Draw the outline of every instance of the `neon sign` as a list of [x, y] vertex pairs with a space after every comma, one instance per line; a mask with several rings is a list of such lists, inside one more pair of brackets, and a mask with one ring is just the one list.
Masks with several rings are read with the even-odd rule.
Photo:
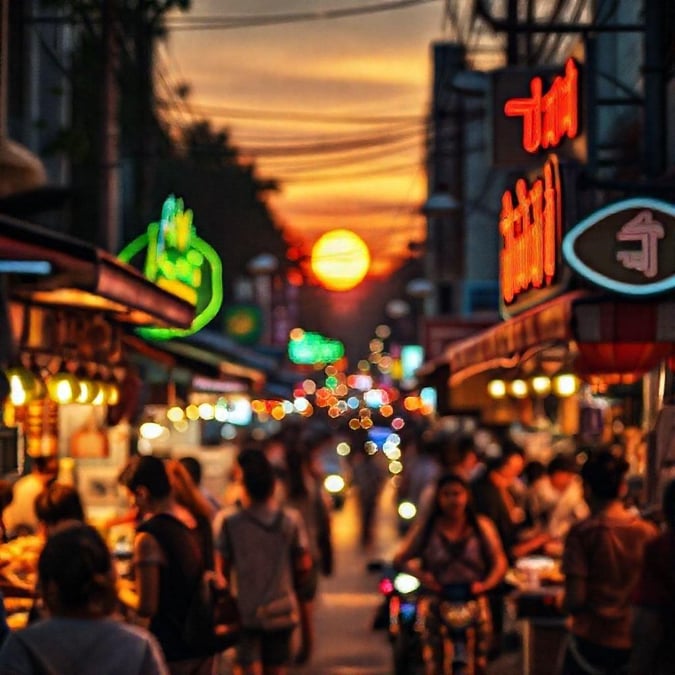
[[563, 256], [573, 270], [596, 285], [616, 293], [639, 297], [675, 290], [675, 205], [655, 199], [639, 197], [618, 202], [593, 213], [573, 227], [565, 236], [562, 246]]
[[530, 153], [535, 153], [540, 149], [548, 149], [558, 146], [566, 135], [570, 139], [577, 137], [579, 113], [578, 92], [579, 73], [575, 61], [571, 58], [565, 63], [565, 76], [558, 76], [554, 79], [549, 91], [543, 94], [543, 83], [541, 77], [533, 77], [530, 82], [531, 98], [511, 98], [504, 104], [504, 112], [507, 117], [523, 117], [522, 148]]
[[503, 193], [499, 227], [503, 242], [500, 254], [500, 283], [503, 300], [507, 303], [513, 302], [517, 295], [531, 288], [541, 288], [553, 284], [557, 269], [557, 255], [562, 229], [562, 194], [557, 157], [551, 156], [544, 165], [543, 178], [538, 178], [530, 187], [524, 179], [518, 179], [515, 188], [515, 204], [513, 191], [509, 190]]
[[163, 204], [160, 221], [149, 224], [147, 231], [128, 244], [118, 255], [118, 259], [128, 263], [145, 249], [144, 273], [147, 278], [166, 290], [192, 303], [197, 310], [190, 329], [176, 329], [144, 327], [137, 330], [140, 334], [155, 339], [166, 339], [188, 335], [197, 332], [212, 320], [221, 306], [223, 294], [222, 287], [222, 268], [220, 258], [212, 247], [195, 234], [192, 209], [184, 210], [183, 200], [170, 195]]
[[288, 344], [288, 355], [290, 360], [294, 363], [300, 365], [311, 365], [319, 363], [333, 363], [341, 359], [344, 355], [344, 345], [340, 341], [327, 338], [318, 333], [312, 332], [303, 332], [300, 336], [295, 339], [291, 339]]

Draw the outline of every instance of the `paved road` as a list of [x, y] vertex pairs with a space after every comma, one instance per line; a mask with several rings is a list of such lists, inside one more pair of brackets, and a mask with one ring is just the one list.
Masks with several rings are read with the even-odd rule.
[[[383, 632], [371, 630], [372, 618], [381, 599], [377, 591], [378, 575], [368, 573], [365, 568], [369, 560], [390, 558], [397, 541], [391, 491], [385, 490], [381, 499], [376, 531], [377, 535], [371, 551], [365, 552], [360, 549], [358, 541], [358, 519], [355, 500], [351, 494], [343, 509], [333, 515], [334, 540], [336, 552], [336, 571], [333, 577], [320, 579], [320, 591], [316, 603], [317, 646], [312, 659], [306, 666], [290, 669], [290, 675], [388, 675], [392, 673], [389, 645]], [[520, 675], [521, 671], [519, 655], [509, 655], [490, 665], [489, 675]]]

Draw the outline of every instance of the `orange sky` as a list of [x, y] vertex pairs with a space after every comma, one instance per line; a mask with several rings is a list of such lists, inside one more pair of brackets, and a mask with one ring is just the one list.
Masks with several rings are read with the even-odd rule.
[[[279, 221], [310, 247], [322, 233], [335, 228], [353, 229], [367, 242], [373, 258], [371, 274], [383, 274], [404, 259], [408, 242], [424, 239], [424, 223], [417, 211], [425, 195], [424, 150], [424, 119], [427, 113], [430, 87], [430, 43], [441, 38], [442, 1], [402, 9], [353, 17], [230, 30], [171, 31], [168, 43], [159, 50], [159, 97], [167, 96], [167, 85], [186, 80], [192, 88], [188, 107], [173, 116], [176, 123], [186, 123], [194, 112], [210, 118], [216, 126], [229, 128], [234, 144], [256, 160], [260, 175], [280, 179], [282, 190], [271, 202]], [[191, 12], [183, 16], [251, 16], [339, 9], [376, 4], [382, 0], [192, 0]]]

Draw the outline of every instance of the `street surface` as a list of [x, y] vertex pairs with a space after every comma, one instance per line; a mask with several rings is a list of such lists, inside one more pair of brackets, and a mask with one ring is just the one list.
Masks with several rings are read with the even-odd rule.
[[[316, 633], [316, 646], [314, 656], [308, 664], [290, 669], [290, 675], [392, 675], [389, 644], [383, 631], [372, 631], [371, 626], [375, 611], [381, 599], [377, 589], [379, 575], [367, 572], [366, 567], [369, 560], [390, 558], [398, 540], [395, 524], [395, 515], [391, 489], [384, 489], [380, 503], [376, 538], [372, 551], [365, 552], [360, 549], [358, 540], [359, 530], [357, 506], [354, 493], [350, 494], [343, 509], [333, 513], [333, 531], [336, 556], [335, 574], [329, 578], [321, 578], [315, 611]], [[488, 675], [520, 675], [522, 671], [520, 654], [508, 654], [489, 665]], [[224, 663], [221, 674], [228, 675], [232, 670]]]

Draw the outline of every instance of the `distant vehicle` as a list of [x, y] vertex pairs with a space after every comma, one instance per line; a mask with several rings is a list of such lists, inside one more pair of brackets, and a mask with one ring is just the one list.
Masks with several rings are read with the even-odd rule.
[[351, 472], [349, 463], [345, 456], [338, 454], [337, 443], [327, 447], [320, 452], [318, 459], [323, 477], [323, 483], [324, 487], [331, 497], [335, 509], [341, 509], [344, 504], [351, 480]]

